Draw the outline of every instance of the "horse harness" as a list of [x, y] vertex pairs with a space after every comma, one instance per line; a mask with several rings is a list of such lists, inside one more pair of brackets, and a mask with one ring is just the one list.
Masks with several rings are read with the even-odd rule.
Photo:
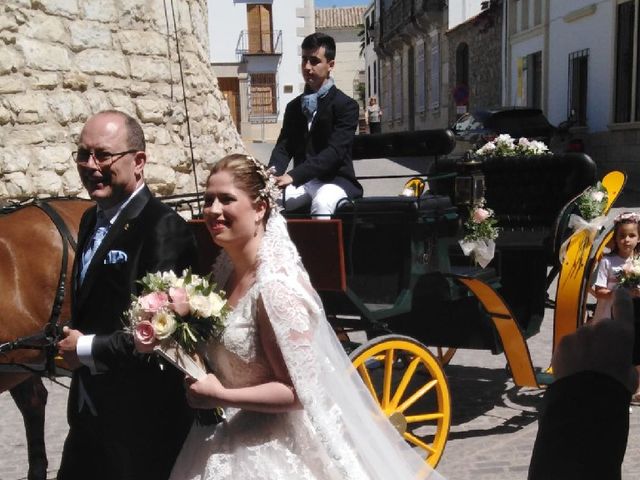
[[42, 332], [32, 335], [18, 338], [12, 341], [0, 344], [0, 354], [17, 349], [30, 349], [45, 350], [46, 356], [45, 364], [43, 370], [38, 370], [25, 365], [19, 365], [23, 368], [38, 373], [46, 372], [50, 376], [54, 376], [56, 372], [55, 356], [56, 352], [56, 345], [60, 337], [61, 331], [60, 325], [58, 324], [64, 300], [67, 283], [67, 272], [69, 260], [69, 245], [75, 253], [77, 249], [77, 243], [66, 223], [57, 211], [46, 201], [36, 200], [28, 203], [2, 209], [1, 213], [7, 213], [26, 206], [34, 206], [47, 215], [57, 229], [62, 239], [62, 255], [61, 266], [50, 316]]

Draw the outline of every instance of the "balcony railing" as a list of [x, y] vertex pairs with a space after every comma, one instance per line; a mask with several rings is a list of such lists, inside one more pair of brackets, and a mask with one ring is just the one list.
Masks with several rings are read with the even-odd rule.
[[277, 30], [270, 32], [263, 32], [251, 30], [243, 30], [239, 36], [236, 48], [236, 54], [241, 55], [282, 55], [282, 30]]

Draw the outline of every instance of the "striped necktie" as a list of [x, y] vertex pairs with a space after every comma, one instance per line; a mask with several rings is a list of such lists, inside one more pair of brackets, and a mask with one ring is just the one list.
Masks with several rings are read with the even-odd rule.
[[82, 268], [80, 274], [80, 282], [82, 283], [89, 265], [94, 255], [108, 231], [109, 222], [102, 212], [98, 212], [96, 226], [95, 230], [82, 255]]

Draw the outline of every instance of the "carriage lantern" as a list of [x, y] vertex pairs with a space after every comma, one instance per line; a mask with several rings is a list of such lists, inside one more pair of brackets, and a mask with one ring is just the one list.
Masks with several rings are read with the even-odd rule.
[[467, 153], [461, 160], [457, 162], [457, 175], [455, 180], [454, 195], [455, 205], [474, 205], [480, 202], [484, 198], [485, 188], [485, 177], [481, 169], [483, 161], [475, 157], [471, 156]]

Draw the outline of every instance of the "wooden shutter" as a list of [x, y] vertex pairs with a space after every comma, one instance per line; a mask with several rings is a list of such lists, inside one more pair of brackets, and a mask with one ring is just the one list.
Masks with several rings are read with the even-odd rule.
[[247, 6], [248, 37], [249, 49], [249, 53], [273, 53], [272, 40], [272, 31], [271, 8], [271, 4], [252, 4]]

